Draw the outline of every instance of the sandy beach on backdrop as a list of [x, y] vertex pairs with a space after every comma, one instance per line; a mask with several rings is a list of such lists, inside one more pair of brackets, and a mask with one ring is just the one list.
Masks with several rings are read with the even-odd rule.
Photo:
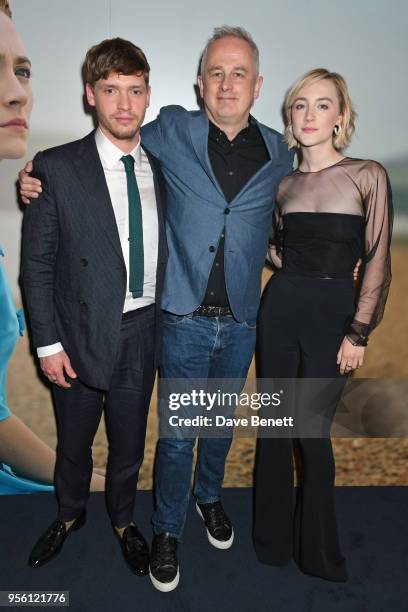
[[[393, 280], [383, 322], [370, 339], [365, 365], [358, 373], [358, 378], [408, 378], [408, 319], [407, 315], [408, 301], [408, 244], [398, 243], [393, 246]], [[333, 443], [336, 461], [336, 485], [408, 485], [408, 438], [353, 439], [335, 438]], [[53, 410], [49, 391], [38, 378], [32, 357], [29, 352], [28, 340], [26, 335], [19, 343], [11, 361], [8, 373], [8, 403], [12, 412], [18, 416], [53, 448], [56, 443], [56, 431]], [[227, 463], [224, 485], [228, 487], [251, 487], [255, 440], [248, 438], [234, 439]], [[139, 489], [150, 489], [152, 485], [152, 468], [157, 437], [156, 392], [151, 403], [147, 434], [145, 456], [139, 479]], [[106, 468], [107, 447], [104, 423], [102, 418], [93, 447], [94, 466], [98, 468]], [[263, 283], [267, 282], [271, 272], [264, 270]], [[249, 377], [255, 377], [254, 365], [252, 362]]]

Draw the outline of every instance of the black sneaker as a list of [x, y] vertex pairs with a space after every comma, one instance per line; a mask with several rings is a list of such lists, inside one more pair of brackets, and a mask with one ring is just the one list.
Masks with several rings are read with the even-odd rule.
[[162, 592], [168, 592], [174, 590], [177, 586], [179, 582], [179, 567], [177, 557], [177, 539], [166, 532], [154, 536], [151, 548], [149, 574], [152, 582], [155, 588]]
[[224, 510], [220, 501], [215, 501], [217, 502], [202, 504], [196, 503], [196, 508], [198, 513], [204, 521], [207, 529], [207, 536], [210, 543], [215, 547], [221, 549], [227, 549], [231, 547], [234, 539], [234, 533], [232, 525]]

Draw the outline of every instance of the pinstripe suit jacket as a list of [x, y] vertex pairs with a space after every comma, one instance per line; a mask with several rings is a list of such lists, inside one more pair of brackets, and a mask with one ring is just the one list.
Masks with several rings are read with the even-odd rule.
[[[33, 175], [42, 181], [42, 194], [25, 209], [23, 226], [22, 279], [33, 343], [38, 347], [61, 341], [79, 378], [90, 386], [108, 390], [113, 368], [113, 359], [118, 345], [122, 314], [126, 290], [126, 270], [110, 197], [93, 132], [82, 139], [38, 153], [34, 159]], [[158, 354], [160, 313], [159, 304], [167, 255], [163, 216], [164, 192], [160, 168], [153, 156], [145, 149], [153, 171], [158, 212], [159, 230], [158, 262], [156, 279], [157, 349]]]

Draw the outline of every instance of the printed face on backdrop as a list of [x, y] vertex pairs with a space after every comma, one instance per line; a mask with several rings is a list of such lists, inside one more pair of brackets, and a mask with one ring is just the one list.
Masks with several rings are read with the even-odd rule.
[[30, 71], [31, 65], [22, 42], [11, 20], [4, 14], [0, 12], [0, 159], [13, 159], [22, 157], [26, 152], [30, 112], [32, 108], [32, 93], [29, 81], [31, 75]]
[[143, 74], [139, 76], [136, 74], [126, 75], [119, 73], [111, 72], [106, 79], [100, 79], [92, 86], [86, 83], [86, 92], [88, 103], [95, 108], [99, 125], [104, 134], [119, 148], [131, 150], [137, 143], [139, 139], [139, 131], [144, 119], [146, 110], [150, 102], [150, 88], [146, 83]]
[[293, 134], [296, 139], [302, 146], [309, 147], [320, 145], [323, 143], [332, 143], [335, 124], [341, 125], [342, 121], [342, 116], [340, 112], [340, 103], [336, 87], [333, 82], [327, 79], [321, 79], [301, 89], [291, 108], [291, 118]]
[[239, 126], [246, 122], [251, 108], [254, 102], [258, 98], [263, 79], [257, 73], [253, 52], [250, 46], [245, 40], [231, 36], [214, 41], [209, 47], [202, 75], [198, 77], [198, 82], [200, 94], [203, 99], [206, 112], [209, 119], [222, 129], [229, 127]]

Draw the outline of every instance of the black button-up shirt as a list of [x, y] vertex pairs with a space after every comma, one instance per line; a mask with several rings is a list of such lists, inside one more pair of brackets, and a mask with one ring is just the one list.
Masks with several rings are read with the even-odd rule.
[[[208, 148], [209, 159], [215, 176], [229, 204], [258, 170], [269, 161], [270, 157], [264, 141], [258, 128], [250, 117], [248, 126], [239, 132], [233, 140], [229, 141], [225, 133], [210, 121], [209, 125]], [[228, 306], [228, 300], [225, 283], [224, 260], [225, 227], [219, 238], [218, 247], [210, 274], [204, 299], [202, 305]], [[226, 207], [224, 211], [225, 216], [230, 213], [230, 208]]]

